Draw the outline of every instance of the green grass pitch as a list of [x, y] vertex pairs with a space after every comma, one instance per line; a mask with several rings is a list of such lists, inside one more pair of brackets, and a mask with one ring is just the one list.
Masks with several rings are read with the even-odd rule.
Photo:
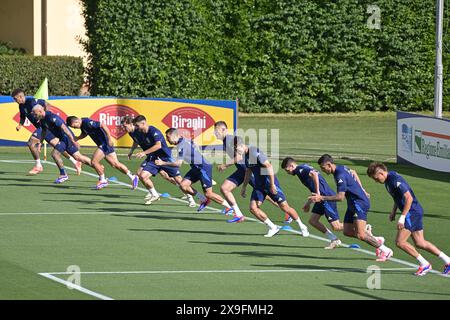
[[[339, 235], [346, 244], [357, 243], [361, 245], [361, 251], [343, 247], [332, 251], [324, 250], [326, 243], [319, 232], [309, 226], [312, 236], [306, 239], [293, 232], [282, 231], [273, 238], [263, 238], [267, 227], [252, 220], [237, 224], [226, 224], [227, 217], [210, 208], [199, 214], [180, 200], [181, 192], [157, 176], [155, 180], [158, 192], [168, 192], [174, 199], [165, 198], [150, 206], [143, 205], [144, 190], [131, 191], [127, 185], [115, 183], [100, 191], [91, 190], [96, 180], [90, 168], [84, 167], [85, 172], [79, 177], [69, 170], [70, 180], [61, 185], [53, 185], [58, 170], [49, 163], [44, 165], [44, 173], [33, 177], [25, 176], [31, 166], [29, 152], [24, 148], [0, 148], [0, 155], [0, 288], [0, 299], [316, 299], [450, 299], [450, 279], [440, 276], [443, 264], [438, 258], [422, 252], [437, 272], [423, 277], [413, 277], [416, 261], [395, 247], [395, 224], [387, 221], [392, 201], [383, 186], [370, 181], [364, 172], [370, 159], [387, 161], [389, 169], [398, 171], [408, 180], [425, 210], [425, 236], [449, 254], [448, 233], [450, 226], [450, 175], [395, 164], [395, 118], [393, 114], [365, 115], [357, 116], [322, 116], [285, 118], [281, 117], [240, 118], [239, 126], [243, 128], [280, 128], [280, 152], [284, 155], [296, 155], [300, 162], [308, 162], [316, 167], [317, 156], [325, 152], [367, 160], [338, 160], [357, 171], [371, 197], [372, 207], [368, 218], [376, 235], [383, 235], [394, 250], [394, 260], [383, 263], [375, 261], [372, 248], [356, 240]], [[307, 221], [309, 215], [300, 211], [308, 193], [297, 179], [279, 171], [278, 177], [290, 204], [296, 208], [303, 220]], [[369, 274], [367, 268], [374, 265], [381, 267], [381, 289], [368, 289], [366, 285]], [[68, 289], [64, 281], [71, 281], [71, 274], [67, 270], [72, 264], [80, 267], [81, 290]], [[268, 203], [263, 207], [277, 224], [282, 225], [284, 215]], [[107, 176], [115, 176], [128, 185], [129, 179], [106, 165]], [[222, 173], [214, 171], [214, 179], [220, 184], [231, 172], [230, 168]], [[243, 199], [235, 192], [242, 210], [248, 215], [248, 199]], [[134, 170], [139, 166], [140, 160], [127, 161], [122, 155], [120, 159]], [[341, 218], [345, 210], [345, 204], [339, 204]], [[326, 175], [327, 181], [335, 188], [332, 178]], [[89, 155], [93, 149], [82, 148]], [[218, 185], [213, 188], [219, 192]]]

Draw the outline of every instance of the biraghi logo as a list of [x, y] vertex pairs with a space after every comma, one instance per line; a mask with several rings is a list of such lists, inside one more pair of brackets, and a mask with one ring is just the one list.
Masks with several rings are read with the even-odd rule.
[[126, 134], [126, 130], [121, 126], [122, 119], [126, 116], [136, 117], [138, 114], [136, 111], [127, 106], [115, 104], [99, 108], [90, 118], [94, 120], [98, 121], [103, 124], [106, 124], [111, 134], [115, 139], [119, 139]]
[[197, 108], [193, 107], [182, 107], [172, 111], [164, 117], [162, 121], [166, 126], [175, 128], [180, 129], [180, 133], [184, 136], [192, 139], [198, 136], [208, 129], [213, 126], [215, 122], [213, 118], [207, 113]]

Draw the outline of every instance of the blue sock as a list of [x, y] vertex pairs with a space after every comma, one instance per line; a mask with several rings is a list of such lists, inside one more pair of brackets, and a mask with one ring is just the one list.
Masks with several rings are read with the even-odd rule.
[[66, 172], [64, 168], [60, 168], [59, 171], [60, 171], [60, 175], [64, 175], [65, 177], [66, 173]]

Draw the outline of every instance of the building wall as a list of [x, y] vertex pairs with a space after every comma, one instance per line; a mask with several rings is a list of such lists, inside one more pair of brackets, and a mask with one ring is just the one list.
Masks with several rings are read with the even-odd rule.
[[47, 21], [46, 36], [42, 23], [43, 15], [42, 6], [45, 2], [45, 0], [0, 0], [0, 41], [6, 42], [17, 48], [24, 48], [27, 53], [35, 55], [62, 55], [77, 56], [85, 58], [86, 55], [80, 43], [80, 39], [85, 38], [84, 20], [82, 16], [81, 4], [80, 0], [46, 0], [47, 9], [46, 14]]
[[27, 53], [34, 54], [34, 10], [34, 0], [1, 0], [0, 11], [0, 41], [10, 43], [12, 47], [21, 48], [25, 49]]
[[84, 20], [82, 16], [81, 4], [79, 0], [47, 0], [47, 55], [66, 55], [83, 57], [85, 54], [81, 45], [78, 40], [85, 37]]

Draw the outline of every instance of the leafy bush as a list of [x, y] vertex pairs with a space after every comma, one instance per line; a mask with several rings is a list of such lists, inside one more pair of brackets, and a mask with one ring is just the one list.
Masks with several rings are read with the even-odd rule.
[[11, 47], [9, 43], [4, 42], [0, 42], [0, 55], [21, 55], [25, 54], [25, 50], [21, 48], [20, 49]]
[[23, 88], [26, 94], [33, 95], [46, 76], [49, 81], [49, 94], [54, 95], [78, 95], [84, 78], [84, 68], [81, 58], [74, 57], [54, 56], [39, 56], [17, 55], [0, 55], [0, 95], [10, 95], [15, 88]]
[[[90, 55], [88, 71], [92, 94], [97, 95], [201, 98], [226, 99], [241, 98], [240, 110], [248, 112], [317, 112], [373, 110], [424, 110], [433, 108], [435, 1], [412, 0], [407, 2], [386, 0], [375, 1], [381, 11], [381, 29], [368, 28], [368, 6], [373, 4], [372, 0], [313, 1], [277, 0], [161, 0], [145, 1], [123, 0], [83, 0], [88, 40], [83, 44]], [[450, 104], [450, 85], [445, 81], [444, 102], [447, 110]], [[447, 66], [443, 73], [448, 74], [449, 52], [445, 51], [444, 62]], [[446, 33], [445, 43], [450, 43]]]

